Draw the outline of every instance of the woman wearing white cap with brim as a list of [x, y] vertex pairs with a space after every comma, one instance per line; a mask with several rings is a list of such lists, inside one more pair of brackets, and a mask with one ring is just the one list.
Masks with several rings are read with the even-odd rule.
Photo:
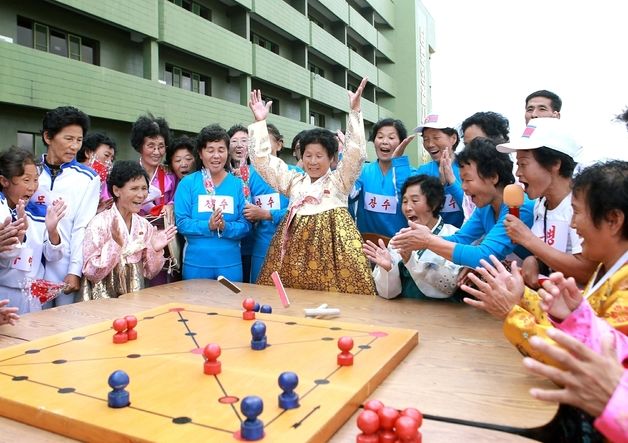
[[505, 220], [506, 231], [512, 241], [523, 246], [534, 255], [525, 260], [522, 271], [526, 285], [534, 289], [539, 287], [538, 274], [548, 275], [554, 270], [573, 277], [579, 284], [586, 284], [595, 269], [596, 264], [582, 257], [582, 240], [570, 225], [573, 213], [571, 188], [573, 171], [576, 165], [576, 159], [582, 147], [573, 139], [563, 121], [553, 118], [538, 118], [530, 121], [520, 138], [515, 141], [498, 145], [497, 151], [507, 153], [516, 152], [517, 168], [516, 174], [530, 199], [537, 199], [534, 210], [534, 224], [530, 229], [516, 217], [509, 215]]

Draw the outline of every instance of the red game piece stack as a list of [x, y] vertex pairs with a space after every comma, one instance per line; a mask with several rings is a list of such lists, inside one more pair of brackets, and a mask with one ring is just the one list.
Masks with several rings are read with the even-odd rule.
[[221, 347], [217, 344], [210, 343], [204, 348], [203, 353], [206, 360], [204, 363], [204, 373], [208, 375], [217, 375], [221, 373], [221, 362], [216, 359], [221, 355]]
[[243, 312], [242, 316], [244, 320], [254, 320], [255, 318], [255, 313], [254, 311], [255, 303], [254, 299], [250, 298], [247, 298], [243, 300], [242, 305], [245, 310]]
[[357, 421], [358, 428], [363, 432], [356, 436], [356, 443], [383, 443], [387, 442], [396, 443], [421, 443], [422, 437], [419, 428], [422, 423], [422, 415], [416, 408], [407, 408], [400, 412], [396, 409], [384, 406], [383, 402], [376, 400], [369, 400], [364, 405], [364, 409], [359, 415]]
[[113, 329], [117, 332], [113, 336], [113, 343], [118, 344], [126, 343], [128, 340], [128, 335], [126, 331], [127, 329], [127, 320], [124, 318], [119, 318], [113, 321]]
[[123, 318], [119, 318], [113, 321], [113, 328], [116, 332], [113, 336], [113, 343], [118, 344], [125, 343], [130, 340], [137, 340], [137, 331], [134, 329], [137, 325], [138, 321], [136, 317], [132, 315], [128, 315]]
[[137, 331], [134, 329], [137, 325], [138, 321], [136, 317], [132, 315], [128, 315], [123, 318], [126, 320], [127, 324], [127, 330], [128, 340], [136, 340], [137, 338]]
[[338, 343], [338, 347], [341, 351], [337, 357], [337, 364], [340, 366], [349, 366], [353, 365], [353, 360], [354, 356], [350, 352], [354, 345], [353, 339], [347, 336], [339, 337]]

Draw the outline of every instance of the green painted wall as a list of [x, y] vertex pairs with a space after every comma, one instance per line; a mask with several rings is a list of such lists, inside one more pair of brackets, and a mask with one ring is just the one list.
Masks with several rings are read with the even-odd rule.
[[[120, 25], [140, 33], [153, 37], [157, 37], [157, 0], [105, 0], [55, 0], [56, 3], [75, 9], [79, 10], [91, 15]], [[38, 5], [43, 2], [30, 2]]]
[[337, 63], [345, 67], [349, 66], [349, 48], [328, 32], [313, 22], [311, 22], [311, 45], [312, 47], [333, 60]]
[[[430, 100], [429, 54], [434, 50], [434, 22], [419, 0], [368, 0], [373, 10], [365, 17], [342, 0], [319, 0], [337, 19], [324, 23], [325, 30], [311, 21], [284, 0], [235, 0], [229, 8], [219, 0], [196, 0], [212, 10], [212, 23], [165, 0], [57, 0], [43, 1], [3, 0], [0, 10], [0, 34], [16, 40], [17, 15], [95, 40], [100, 44], [100, 67], [13, 44], [0, 43], [0, 136], [9, 144], [15, 143], [16, 131], [38, 131], [43, 111], [64, 104], [77, 106], [94, 117], [94, 129], [108, 131], [122, 146], [121, 158], [136, 158], [127, 141], [131, 123], [140, 115], [148, 111], [166, 117], [174, 130], [195, 132], [212, 121], [228, 126], [236, 122], [246, 122], [251, 118], [246, 103], [250, 87], [259, 87], [280, 101], [280, 115], [270, 117], [289, 141], [299, 131], [309, 126], [301, 120], [309, 120], [309, 110], [324, 113], [327, 127], [343, 127], [347, 105], [343, 85], [348, 74], [354, 77], [368, 75], [371, 82], [363, 108], [367, 128], [380, 118], [391, 116], [402, 119], [408, 128], [415, 128]], [[162, 84], [166, 62], [212, 79], [212, 97], [205, 96]], [[331, 33], [343, 39], [348, 31], [356, 39], [356, 33], [372, 44], [359, 48], [364, 58], [349, 49]], [[255, 32], [279, 45], [279, 56], [250, 42], [249, 32]], [[326, 71], [323, 79], [312, 75], [307, 65], [308, 58]], [[412, 163], [418, 163], [420, 148], [415, 144], [409, 151]], [[426, 66], [419, 66], [421, 46], [427, 51]], [[325, 14], [319, 13], [317, 19], [326, 21]]]
[[309, 33], [308, 24], [309, 20], [303, 15], [283, 0], [253, 0], [253, 12], [294, 36], [303, 42], [309, 43]]
[[[251, 120], [250, 110], [245, 106], [179, 89], [141, 78], [49, 54], [12, 44], [0, 42], [0, 59], [4, 61], [0, 66], [0, 101], [36, 109], [31, 115], [37, 124], [31, 123], [29, 128], [40, 129], [39, 125], [44, 111], [61, 105], [73, 105], [95, 118], [125, 122], [130, 125], [139, 115], [149, 112], [166, 118], [173, 129], [196, 132], [211, 122], [228, 127], [235, 122], [247, 122]], [[287, 138], [292, 138], [297, 132], [311, 126], [280, 116], [272, 116], [269, 120], [277, 124]], [[20, 121], [3, 127], [1, 135], [4, 140], [14, 140]]]
[[232, 67], [246, 73], [252, 73], [251, 58], [251, 42], [235, 34], [228, 32], [223, 28], [191, 13], [165, 0], [158, 0], [163, 11], [160, 15], [160, 39], [167, 44], [193, 53], [217, 63]]
[[275, 85], [283, 87], [296, 92], [306, 97], [310, 97], [310, 72], [304, 68], [268, 50], [257, 45], [253, 45], [253, 75]]
[[[17, 15], [81, 36], [86, 36], [99, 42], [100, 48], [100, 65], [122, 72], [139, 76], [143, 76], [143, 49], [141, 41], [137, 42], [132, 41], [129, 31], [112, 27], [102, 22], [69, 10], [60, 8], [46, 2], [34, 1], [3, 0], [0, 14], [2, 26], [1, 34], [11, 37], [17, 42]], [[88, 5], [96, 2], [84, 2]]]

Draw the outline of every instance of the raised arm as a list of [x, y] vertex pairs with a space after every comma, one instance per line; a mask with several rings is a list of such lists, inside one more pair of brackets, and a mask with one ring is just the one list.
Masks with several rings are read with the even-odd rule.
[[364, 161], [366, 160], [366, 142], [363, 119], [360, 109], [361, 97], [368, 80], [365, 76], [362, 80], [355, 92], [348, 91], [351, 109], [347, 119], [347, 130], [345, 136], [345, 145], [342, 159], [338, 164], [337, 168], [334, 174], [338, 180], [341, 187], [341, 191], [348, 196], [351, 193], [354, 183], [360, 175]]
[[303, 175], [298, 172], [290, 169], [286, 163], [279, 158], [272, 155], [271, 148], [266, 123], [266, 119], [273, 101], [266, 103], [261, 99], [261, 90], [253, 90], [250, 94], [249, 106], [256, 122], [248, 126], [249, 144], [249, 157], [253, 166], [257, 171], [270, 186], [285, 195], [289, 195], [293, 179]]

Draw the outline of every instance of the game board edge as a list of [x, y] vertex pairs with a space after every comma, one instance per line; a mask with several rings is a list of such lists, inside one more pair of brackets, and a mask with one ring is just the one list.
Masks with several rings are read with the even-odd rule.
[[330, 420], [311, 437], [307, 442], [313, 442], [328, 441], [353, 415], [360, 406], [407, 356], [419, 343], [419, 333], [415, 330], [405, 329], [408, 331], [414, 331], [407, 341], [391, 359], [377, 371], [377, 373], [368, 381], [341, 407], [332, 420]]
[[32, 414], [33, 408], [28, 405], [17, 402], [7, 398], [0, 397], [0, 408], [3, 417], [43, 430], [51, 432], [61, 436], [87, 442], [93, 442], [122, 443], [126, 442], [143, 443], [148, 443], [151, 441], [139, 438], [108, 428], [102, 427], [90, 422], [86, 422], [48, 410], [38, 409], [35, 415]]

